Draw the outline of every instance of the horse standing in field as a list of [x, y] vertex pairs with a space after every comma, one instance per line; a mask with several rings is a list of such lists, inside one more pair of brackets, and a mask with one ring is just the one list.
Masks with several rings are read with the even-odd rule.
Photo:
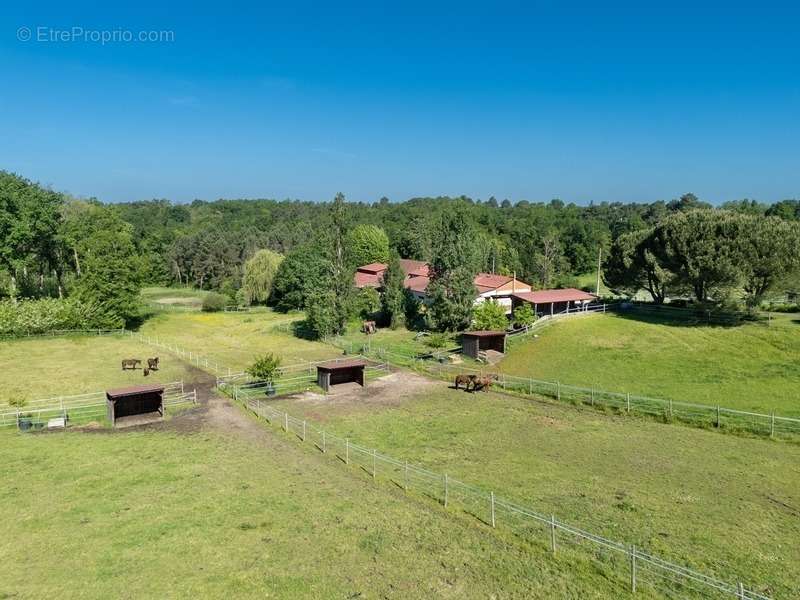
[[142, 362], [140, 359], [133, 359], [127, 358], [129, 359], [122, 359], [121, 364], [122, 370], [130, 370], [128, 369], [134, 370], [141, 366]]
[[149, 367], [145, 367], [143, 370], [143, 374], [145, 377], [149, 376], [150, 372], [150, 368]]
[[460, 374], [455, 377], [454, 386], [456, 390], [460, 389], [460, 385], [463, 384], [465, 391], [470, 391], [470, 385], [474, 384], [476, 376], [467, 374]]
[[488, 376], [476, 377], [473, 381], [473, 392], [479, 390], [486, 392], [488, 392], [493, 382], [498, 380], [498, 375], [494, 374]]
[[159, 370], [159, 357], [155, 357], [153, 358], [149, 358], [147, 359], [148, 367], [149, 370]]

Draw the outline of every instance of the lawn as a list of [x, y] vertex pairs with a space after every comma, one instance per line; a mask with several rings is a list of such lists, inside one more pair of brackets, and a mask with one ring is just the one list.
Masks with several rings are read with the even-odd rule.
[[499, 365], [499, 370], [509, 374], [608, 390], [766, 413], [773, 412], [786, 416], [800, 416], [800, 324], [797, 315], [780, 315], [769, 324], [746, 324], [734, 327], [690, 325], [654, 318], [650, 320], [607, 314], [561, 320], [540, 330], [539, 336], [512, 345], [506, 357]]
[[627, 417], [600, 414], [552, 402], [533, 402], [501, 395], [457, 392], [439, 383], [437, 388], [392, 402], [370, 401], [369, 397], [351, 401], [280, 400], [275, 407], [318, 423], [333, 433], [464, 481], [518, 500], [535, 509], [613, 539], [635, 544], [666, 558], [730, 580], [741, 579], [776, 597], [800, 597], [800, 446], [790, 444], [732, 436]]
[[[0, 382], [0, 404], [16, 398], [30, 400], [100, 391], [120, 386], [193, 380], [191, 367], [171, 356], [139, 342], [119, 336], [71, 336], [54, 338], [50, 337], [7, 340], [0, 343], [0, 364], [4, 365]], [[140, 358], [146, 365], [146, 358], [160, 356], [160, 368], [145, 378], [142, 369], [121, 371], [121, 359], [126, 358]]]
[[[608, 578], [593, 562], [564, 548], [555, 561], [543, 547], [532, 545], [500, 529], [493, 530], [471, 518], [383, 484], [276, 433], [264, 431], [261, 441], [206, 430], [188, 435], [165, 432], [22, 434], [0, 432], [0, 521], [4, 526], [0, 542], [0, 597], [108, 598], [113, 597], [194, 598], [246, 597], [261, 598], [608, 598], [626, 594], [624, 576]], [[644, 588], [641, 598], [655, 597]]]
[[169, 307], [173, 306], [198, 309], [201, 307], [204, 297], [210, 292], [202, 290], [186, 287], [146, 287], [141, 292], [142, 298], [147, 304], [165, 307]]
[[341, 351], [327, 344], [303, 339], [294, 335], [293, 326], [304, 317], [299, 313], [284, 314], [269, 310], [250, 313], [209, 313], [201, 312], [161, 313], [147, 320], [139, 330], [143, 335], [163, 339], [184, 349], [208, 357], [233, 370], [241, 370], [250, 365], [256, 355], [271, 352], [278, 354], [282, 357], [284, 365], [321, 360], [341, 355]]

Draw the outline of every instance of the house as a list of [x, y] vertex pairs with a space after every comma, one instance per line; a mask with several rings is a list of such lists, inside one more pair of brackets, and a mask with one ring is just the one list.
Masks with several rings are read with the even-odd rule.
[[[512, 295], [517, 292], [531, 292], [531, 286], [511, 276], [500, 275], [491, 273], [479, 273], [475, 278], [474, 283], [477, 290], [476, 304], [491, 299], [496, 301], [506, 308], [506, 313], [510, 314], [513, 308]], [[430, 281], [430, 269], [427, 262], [407, 259], [400, 259], [400, 266], [405, 275], [404, 286], [419, 300], [424, 301], [427, 297], [427, 288]], [[384, 275], [388, 266], [383, 263], [372, 263], [358, 268], [354, 277], [354, 283], [357, 288], [372, 287], [381, 288]]]
[[517, 292], [511, 294], [512, 310], [524, 303], [532, 304], [535, 312], [538, 316], [551, 315], [571, 311], [578, 311], [586, 309], [591, 302], [597, 299], [596, 295], [573, 288], [557, 289]]

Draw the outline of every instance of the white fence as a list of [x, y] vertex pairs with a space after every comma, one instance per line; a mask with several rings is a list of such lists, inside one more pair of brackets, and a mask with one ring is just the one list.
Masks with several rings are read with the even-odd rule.
[[[107, 404], [105, 391], [68, 396], [62, 396], [30, 401], [22, 407], [12, 406], [6, 403], [0, 405], [0, 427], [17, 426], [23, 421], [35, 427], [47, 423], [50, 419], [61, 418], [68, 420], [83, 420], [99, 417], [105, 419], [107, 414]], [[183, 381], [165, 384], [163, 400], [166, 412], [166, 407], [189, 403], [196, 404], [197, 398], [195, 390], [185, 391]]]
[[230, 383], [225, 389], [256, 415], [314, 445], [323, 453], [331, 454], [347, 465], [356, 465], [374, 479], [388, 479], [406, 491], [413, 490], [437, 500], [447, 508], [457, 506], [493, 527], [506, 526], [525, 537], [537, 536], [555, 554], [562, 545], [590, 553], [592, 558], [611, 568], [611, 573], [634, 593], [643, 584], [666, 591], [669, 596], [684, 598], [688, 595], [730, 597], [746, 600], [764, 600], [768, 597], [747, 587], [741, 582], [733, 583], [663, 559], [640, 548], [603, 537], [498, 495], [493, 492], [384, 454], [322, 429], [311, 421], [299, 419], [270, 405], [268, 401], [254, 397], [242, 387]]

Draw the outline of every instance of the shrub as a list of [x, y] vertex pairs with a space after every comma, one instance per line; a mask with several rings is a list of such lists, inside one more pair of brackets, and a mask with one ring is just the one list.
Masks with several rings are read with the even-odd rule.
[[269, 353], [256, 357], [252, 365], [246, 369], [246, 373], [256, 379], [270, 383], [273, 383], [279, 372], [281, 361], [280, 357], [272, 353]]
[[222, 311], [228, 305], [229, 301], [228, 296], [214, 292], [211, 292], [204, 297], [202, 305], [202, 310], [206, 312], [215, 312]]
[[450, 337], [445, 333], [432, 333], [425, 338], [425, 344], [432, 348], [439, 349], [447, 347], [450, 343]]
[[473, 329], [478, 330], [505, 330], [508, 325], [508, 321], [505, 311], [505, 307], [492, 300], [486, 300], [478, 305], [473, 311]]
[[365, 319], [369, 319], [375, 316], [381, 309], [381, 299], [377, 290], [371, 287], [365, 287], [359, 291], [356, 297], [354, 305], [357, 310], [358, 316]]
[[536, 315], [531, 303], [525, 302], [513, 311], [513, 316], [516, 326], [520, 328], [531, 326], [536, 320]]
[[0, 301], [0, 335], [17, 336], [46, 333], [57, 330], [91, 329], [102, 328], [114, 328], [119, 326], [118, 318], [97, 305], [81, 302], [73, 298], [67, 299], [48, 298], [35, 300], [22, 300], [15, 302], [10, 300]]

